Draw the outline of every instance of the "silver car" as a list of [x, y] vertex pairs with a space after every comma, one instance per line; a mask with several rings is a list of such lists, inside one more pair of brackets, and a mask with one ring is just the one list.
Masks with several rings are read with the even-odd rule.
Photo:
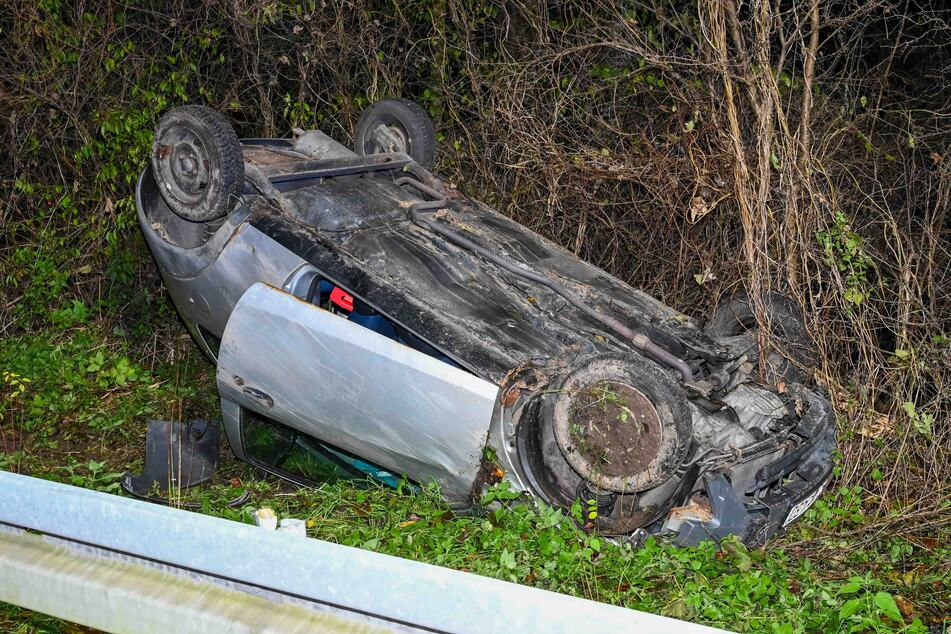
[[[795, 304], [775, 294], [733, 297], [719, 307], [706, 328], [462, 193], [432, 174], [437, 139], [426, 111], [406, 100], [387, 99], [372, 105], [360, 118], [351, 150], [316, 130], [295, 130], [292, 139], [239, 139], [223, 115], [198, 105], [168, 111], [157, 127], [151, 164], [142, 172], [137, 189], [138, 220], [174, 302], [197, 344], [215, 361], [225, 430], [235, 456], [302, 485], [337, 477], [368, 477], [392, 486], [435, 484], [456, 508], [476, 508], [487, 486], [505, 480], [509, 489], [566, 509], [580, 499], [588, 528], [619, 537], [659, 534], [686, 545], [734, 534], [751, 544], [761, 542], [801, 516], [822, 490], [831, 472], [836, 426], [828, 399], [804, 382], [814, 352]], [[771, 323], [770, 349], [761, 350], [758, 323]]]

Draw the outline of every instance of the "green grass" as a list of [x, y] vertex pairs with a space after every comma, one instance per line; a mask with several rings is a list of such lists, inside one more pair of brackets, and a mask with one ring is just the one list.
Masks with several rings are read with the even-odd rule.
[[[924, 632], [945, 614], [948, 596], [948, 535], [930, 544], [915, 543], [898, 536], [874, 536], [866, 508], [872, 505], [859, 487], [841, 488], [828, 493], [790, 534], [762, 549], [750, 550], [733, 541], [681, 550], [652, 540], [640, 548], [617, 545], [583, 531], [561, 511], [517, 502], [504, 488], [493, 490], [489, 513], [465, 516], [452, 513], [432, 487], [414, 495], [342, 481], [300, 491], [227, 458], [212, 484], [186, 494], [202, 504], [202, 512], [248, 523], [253, 509], [269, 505], [281, 516], [305, 517], [312, 537], [742, 632]], [[88, 322], [61, 333], [52, 331], [14, 336], [0, 342], [0, 417], [0, 467], [114, 493], [119, 472], [141, 466], [146, 417], [187, 418], [216, 412], [212, 368], [183, 336], [174, 337], [175, 346], [158, 359], [144, 338], [127, 338]], [[73, 631], [68, 625], [9, 606], [0, 611], [0, 625], [21, 632]], [[252, 502], [242, 509], [230, 509], [224, 503], [246, 488], [252, 490]]]

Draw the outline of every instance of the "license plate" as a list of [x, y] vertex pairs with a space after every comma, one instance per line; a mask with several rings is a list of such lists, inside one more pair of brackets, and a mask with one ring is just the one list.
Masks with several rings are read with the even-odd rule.
[[808, 509], [820, 496], [824, 490], [827, 482], [823, 482], [819, 487], [805, 498], [797, 503], [791, 508], [783, 525], [785, 527], [805, 513]]

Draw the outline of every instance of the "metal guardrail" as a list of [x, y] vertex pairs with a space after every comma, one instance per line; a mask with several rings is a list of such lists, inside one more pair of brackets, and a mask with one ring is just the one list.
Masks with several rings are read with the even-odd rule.
[[262, 529], [258, 527], [0, 471], [0, 600], [111, 632], [324, 631], [536, 632], [603, 631], [655, 634], [720, 632], [711, 628], [345, 546]]

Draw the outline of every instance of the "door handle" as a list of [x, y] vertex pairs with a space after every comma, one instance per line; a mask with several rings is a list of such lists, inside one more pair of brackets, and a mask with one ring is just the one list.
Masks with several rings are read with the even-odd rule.
[[256, 388], [249, 386], [244, 386], [241, 391], [247, 395], [266, 404], [267, 408], [272, 408], [274, 404], [273, 398], [268, 394]]

